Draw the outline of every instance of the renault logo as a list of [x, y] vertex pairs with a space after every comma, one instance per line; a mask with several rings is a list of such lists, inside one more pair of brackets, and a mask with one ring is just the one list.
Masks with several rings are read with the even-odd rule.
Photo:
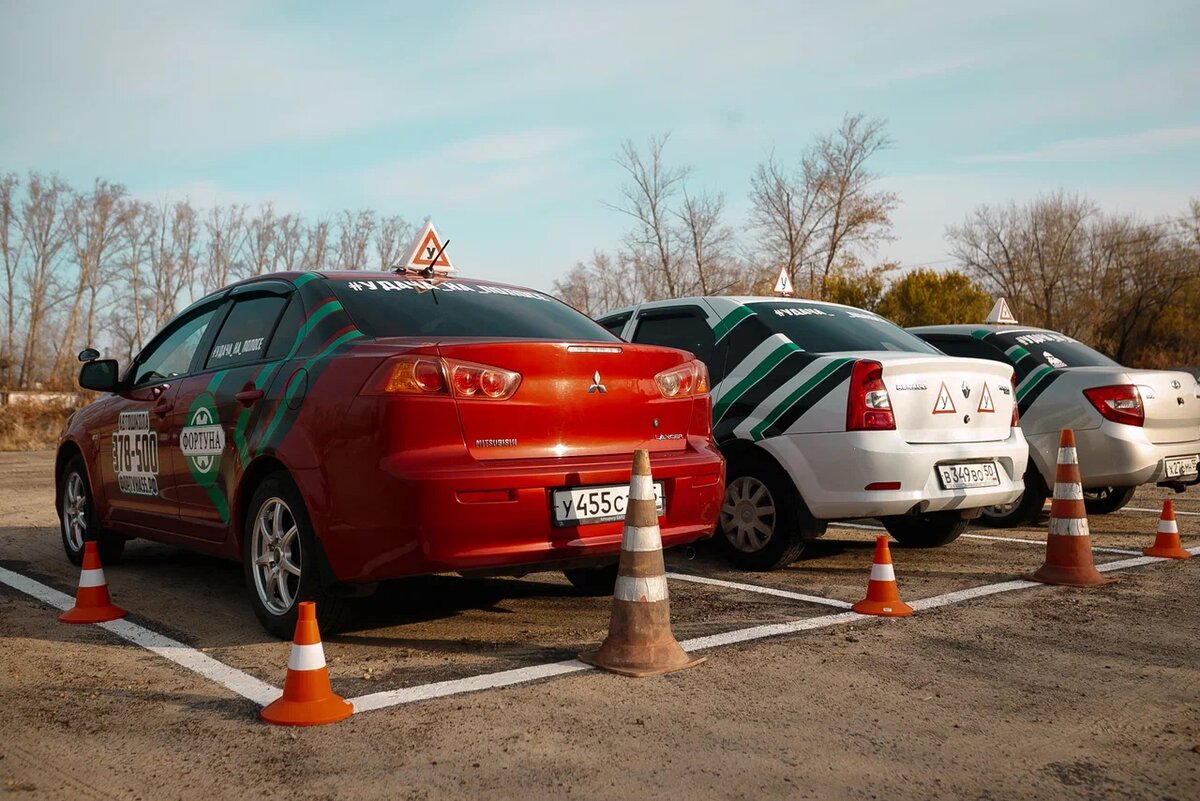
[[1181, 384], [1178, 380], [1172, 380], [1171, 383], [1172, 388], [1176, 389], [1180, 389], [1182, 385]]
[[601, 381], [600, 373], [597, 370], [593, 375], [593, 382], [587, 390], [588, 394], [597, 393], [597, 392], [603, 394], [607, 392], [605, 385]]
[[964, 398], [969, 398], [971, 390], [967, 382], [965, 381], [962, 383], [961, 390]]

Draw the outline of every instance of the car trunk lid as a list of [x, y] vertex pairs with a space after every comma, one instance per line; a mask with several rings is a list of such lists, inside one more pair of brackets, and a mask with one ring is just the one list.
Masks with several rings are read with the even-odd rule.
[[1145, 418], [1143, 427], [1149, 440], [1157, 445], [1200, 440], [1200, 387], [1189, 373], [1173, 371], [1143, 370], [1127, 370], [1128, 378], [1138, 387], [1142, 400]]

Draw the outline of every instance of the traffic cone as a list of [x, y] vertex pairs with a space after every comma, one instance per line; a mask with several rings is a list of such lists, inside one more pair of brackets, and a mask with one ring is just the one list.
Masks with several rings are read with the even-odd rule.
[[336, 722], [353, 714], [353, 706], [332, 691], [317, 623], [315, 603], [306, 601], [299, 604], [299, 613], [282, 696], [261, 710], [260, 715], [265, 722], [280, 725], [308, 726]]
[[900, 617], [912, 615], [914, 610], [900, 599], [886, 534], [876, 537], [876, 545], [866, 597], [852, 606], [853, 611], [862, 614], [891, 617]]
[[1089, 587], [1112, 583], [1112, 579], [1105, 578], [1094, 568], [1089, 528], [1084, 501], [1074, 435], [1072, 429], [1061, 429], [1055, 484], [1049, 522], [1045, 563], [1031, 576], [1033, 580], [1049, 584], [1079, 587]]
[[648, 451], [635, 450], [631, 480], [608, 635], [598, 650], [580, 654], [581, 660], [600, 668], [626, 676], [647, 677], [692, 667], [704, 661], [685, 652], [674, 638], [670, 625], [670, 609], [660, 533]]
[[94, 623], [110, 621], [124, 617], [127, 612], [111, 603], [105, 577], [95, 541], [85, 541], [81, 574], [74, 607], [59, 616], [60, 621], [70, 623]]
[[1157, 530], [1154, 546], [1142, 550], [1144, 555], [1164, 558], [1183, 559], [1191, 558], [1192, 554], [1182, 548], [1172, 499], [1165, 499]]

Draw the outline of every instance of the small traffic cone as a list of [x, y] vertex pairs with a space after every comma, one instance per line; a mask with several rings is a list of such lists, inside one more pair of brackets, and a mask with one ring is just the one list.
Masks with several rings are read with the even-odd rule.
[[110, 621], [124, 617], [127, 612], [111, 603], [105, 577], [95, 541], [85, 541], [81, 574], [74, 607], [59, 616], [60, 621], [70, 623], [94, 623]]
[[353, 705], [332, 692], [316, 618], [316, 604], [307, 600], [299, 603], [297, 624], [288, 664], [288, 671], [282, 696], [261, 710], [260, 716], [266, 722], [278, 725], [310, 726], [336, 722], [353, 714]]
[[1143, 550], [1143, 554], [1147, 556], [1178, 559], [1186, 559], [1191, 558], [1192, 554], [1182, 548], [1172, 500], [1168, 498], [1164, 500], [1163, 508], [1158, 525], [1156, 538], [1153, 546]]
[[670, 608], [660, 532], [648, 451], [637, 449], [634, 453], [631, 481], [608, 635], [596, 651], [579, 654], [582, 661], [612, 672], [633, 677], [649, 677], [692, 667], [704, 661], [685, 652], [674, 638], [670, 625]]
[[876, 545], [866, 597], [852, 606], [853, 611], [862, 614], [891, 617], [900, 617], [912, 615], [914, 610], [900, 599], [886, 534], [876, 537]]
[[1056, 480], [1050, 514], [1045, 563], [1031, 576], [1033, 580], [1049, 584], [1079, 587], [1091, 587], [1111, 583], [1113, 579], [1105, 578], [1095, 569], [1090, 542], [1090, 533], [1081, 484], [1081, 479], [1073, 430], [1063, 428], [1061, 432], [1056, 472]]

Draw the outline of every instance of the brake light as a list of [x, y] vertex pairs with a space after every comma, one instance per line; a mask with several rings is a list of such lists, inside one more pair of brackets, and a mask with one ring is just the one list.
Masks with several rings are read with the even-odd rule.
[[486, 365], [444, 359], [451, 377], [451, 385], [455, 396], [461, 398], [503, 400], [512, 396], [521, 382], [521, 375], [516, 372]]
[[880, 430], [895, 430], [895, 418], [891, 407], [889, 394], [882, 381], [882, 366], [879, 362], [871, 360], [858, 360], [854, 365], [850, 381], [847, 405], [846, 431]]
[[1010, 424], [1011, 428], [1017, 428], [1019, 425], [1019, 412], [1017, 400], [1016, 389], [1015, 372], [1010, 378], [1010, 383], [1012, 390], [1012, 400], [1013, 404], [1011, 420]]
[[442, 364], [440, 359], [420, 356], [400, 356], [389, 362], [382, 381], [377, 383], [379, 394], [447, 394]]
[[1138, 426], [1143, 426], [1145, 417], [1142, 398], [1136, 386], [1129, 384], [1124, 384], [1084, 389], [1083, 394], [1104, 418], [1117, 423]]
[[661, 372], [655, 376], [655, 380], [664, 398], [680, 398], [689, 396], [706, 395], [709, 391], [709, 378], [706, 366], [698, 360], [693, 360], [683, 365]]
[[384, 394], [451, 395], [455, 397], [489, 400], [505, 400], [514, 394], [521, 381], [521, 374], [496, 367], [429, 356], [404, 355], [393, 358], [384, 364], [364, 389], [364, 394]]

